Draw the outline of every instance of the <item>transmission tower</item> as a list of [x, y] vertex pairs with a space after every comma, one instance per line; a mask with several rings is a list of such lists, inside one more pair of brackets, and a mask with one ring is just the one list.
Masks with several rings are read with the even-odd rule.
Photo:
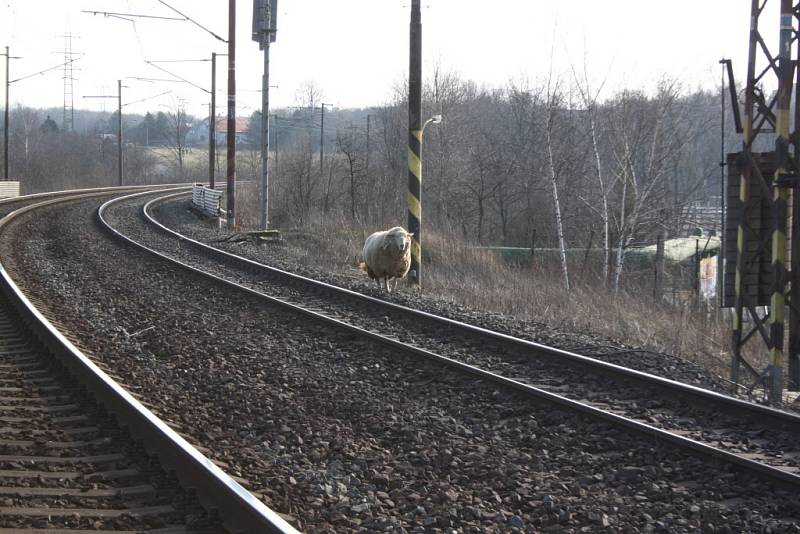
[[62, 131], [74, 131], [74, 80], [75, 82], [73, 63], [77, 54], [72, 47], [72, 41], [73, 35], [68, 32], [63, 35], [64, 41], [63, 85], [63, 102]]

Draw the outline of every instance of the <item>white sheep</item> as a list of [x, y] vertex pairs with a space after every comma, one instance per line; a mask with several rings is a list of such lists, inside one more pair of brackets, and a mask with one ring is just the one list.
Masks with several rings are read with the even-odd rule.
[[363, 261], [359, 263], [359, 268], [367, 273], [371, 279], [375, 279], [380, 287], [385, 287], [386, 291], [390, 293], [389, 280], [394, 277], [394, 288], [396, 288], [398, 279], [402, 278], [408, 273], [411, 262], [411, 239], [413, 235], [401, 227], [395, 227], [388, 230], [375, 232], [366, 239], [362, 253]]

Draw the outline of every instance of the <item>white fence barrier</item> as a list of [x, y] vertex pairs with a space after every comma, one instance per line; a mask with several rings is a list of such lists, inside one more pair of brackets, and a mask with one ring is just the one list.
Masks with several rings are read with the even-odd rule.
[[194, 207], [210, 217], [219, 217], [222, 191], [218, 191], [199, 184], [194, 184], [192, 192], [192, 203]]
[[20, 181], [0, 181], [0, 198], [15, 197], [20, 196]]

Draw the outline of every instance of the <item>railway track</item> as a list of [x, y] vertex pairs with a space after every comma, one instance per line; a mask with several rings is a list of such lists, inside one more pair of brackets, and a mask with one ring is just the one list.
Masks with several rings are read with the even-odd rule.
[[[0, 420], [3, 430], [0, 442], [0, 533], [51, 532], [149, 532], [157, 534], [236, 532], [297, 532], [140, 404], [70, 342], [36, 309], [47, 304], [26, 298], [0, 264]], [[0, 222], [0, 232], [16, 218], [41, 207], [121, 191], [113, 188], [75, 194], [67, 192], [1, 202], [0, 209], [5, 216]]]
[[[154, 205], [169, 200], [170, 196], [150, 200], [142, 210], [150, 224], [168, 238], [148, 236], [148, 244], [161, 243], [161, 253], [226, 281], [230, 286], [252, 294], [257, 294], [314, 318], [413, 354], [435, 360], [476, 376], [635, 431], [648, 437], [712, 459], [728, 463], [794, 489], [800, 488], [800, 416], [607, 363], [399, 306], [275, 269], [212, 248], [175, 233], [155, 221], [148, 213]], [[100, 208], [101, 218], [116, 205], [126, 201], [117, 199]]]
[[[309, 318], [259, 297], [174, 267], [133, 246], [120, 247], [93, 223], [98, 199], [76, 203], [51, 206], [20, 220], [13, 233], [0, 234], [3, 251], [28, 294], [45, 299], [45, 312], [74, 334], [83, 348], [152, 410], [236, 476], [246, 477], [252, 488], [300, 529], [310, 532], [417, 531], [434, 529], [479, 532], [622, 530], [748, 532], [755, 531], [792, 532], [800, 511], [791, 492], [718, 461], [713, 463], [649, 437], [644, 438], [574, 411], [531, 399], [524, 393], [451, 369], [433, 360], [406, 357], [406, 352]], [[115, 207], [107, 214], [128, 233], [142, 233], [134, 200]], [[142, 240], [164, 239], [163, 235], [147, 231]], [[162, 242], [168, 249], [180, 249], [172, 239]]]
[[[175, 497], [183, 490], [165, 474], [153, 469], [142, 452], [131, 446], [124, 433], [99, 409], [83, 396], [74, 381], [52, 365], [45, 351], [37, 349], [35, 341], [15, 324], [14, 315], [6, 302], [0, 301], [0, 417], [4, 439], [0, 440], [0, 500], [0, 532], [21, 532], [25, 529], [45, 528], [65, 530], [144, 531], [164, 533], [187, 532], [186, 518], [187, 510], [175, 508]], [[199, 524], [195, 530], [213, 532]]]

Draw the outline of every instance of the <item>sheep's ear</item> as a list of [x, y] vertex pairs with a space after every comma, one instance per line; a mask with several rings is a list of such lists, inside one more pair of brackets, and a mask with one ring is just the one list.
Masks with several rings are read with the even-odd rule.
[[410, 238], [414, 236], [414, 233], [407, 233], [407, 236]]

